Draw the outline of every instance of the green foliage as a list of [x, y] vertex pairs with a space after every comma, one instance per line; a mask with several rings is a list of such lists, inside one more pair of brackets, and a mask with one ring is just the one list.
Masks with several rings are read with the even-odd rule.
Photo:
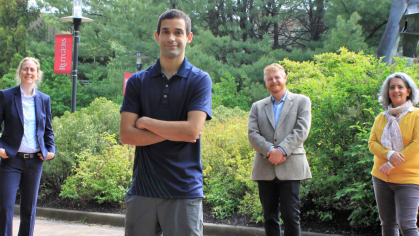
[[[148, 0], [139, 1], [121, 0], [110, 1], [105, 4], [98, 0], [90, 0], [83, 9], [83, 15], [95, 20], [95, 23], [82, 24], [81, 40], [79, 46], [79, 66], [78, 79], [91, 81], [90, 85], [78, 86], [77, 107], [86, 107], [95, 97], [104, 97], [115, 102], [122, 102], [121, 94], [124, 72], [135, 72], [135, 61], [131, 56], [140, 51], [150, 58], [143, 60], [143, 69], [154, 63], [159, 54], [159, 47], [154, 38], [157, 19], [162, 12], [170, 8], [179, 8], [190, 14], [193, 24], [194, 38], [186, 54], [191, 63], [210, 74], [215, 84], [220, 82], [227, 72], [235, 79], [237, 92], [254, 102], [264, 97], [267, 93], [263, 84], [262, 71], [266, 65], [285, 58], [292, 60], [312, 60], [315, 53], [329, 51], [335, 52], [342, 45], [354, 51], [371, 52], [370, 45], [376, 46], [381, 36], [389, 10], [389, 0], [373, 9], [359, 0], [348, 2], [319, 0], [287, 1], [238, 1], [228, 0], [218, 1], [188, 0], [159, 2]], [[60, 17], [71, 15], [71, 2], [63, 0], [36, 1], [39, 6], [55, 13], [42, 14], [42, 20], [38, 20], [28, 40], [29, 49], [39, 58], [54, 56], [52, 37], [46, 29], [47, 25], [56, 27], [56, 33], [71, 33], [71, 24], [60, 21]], [[67, 103], [57, 109], [58, 116], [65, 106], [71, 106]], [[43, 35], [44, 40], [39, 40], [38, 35]], [[371, 5], [373, 0], [366, 0]]]
[[[72, 78], [68, 75], [58, 74], [54, 74], [54, 57], [41, 57], [40, 59], [41, 69], [44, 73], [42, 82], [38, 88], [41, 91], [47, 94], [51, 97], [51, 101], [52, 117], [60, 117], [67, 111], [71, 111], [72, 93]], [[77, 83], [76, 109], [78, 110], [89, 105], [95, 98], [104, 97], [119, 103], [122, 101], [122, 86], [123, 78], [121, 74], [120, 83], [117, 87], [109, 79], [99, 80], [103, 72], [104, 74], [103, 67], [95, 65], [97, 67], [93, 67], [90, 73], [85, 74], [91, 78], [90, 84], [82, 85], [78, 82]], [[10, 88], [17, 85], [14, 79], [16, 68], [10, 68], [9, 73], [5, 74], [0, 81], [0, 89]], [[17, 65], [23, 58], [16, 54]]]
[[130, 186], [133, 162], [134, 150], [133, 146], [124, 145], [120, 145], [116, 142], [115, 135], [110, 135], [105, 132], [100, 136], [97, 144], [99, 151], [88, 149], [83, 150], [78, 156], [78, 165], [74, 165], [74, 174], [66, 179], [61, 191], [60, 196], [76, 199], [82, 199], [86, 201], [91, 201], [92, 199], [100, 204], [107, 203], [114, 205], [122, 205], [124, 197]]
[[69, 76], [61, 74], [54, 74], [54, 57], [46, 57], [41, 59], [40, 57], [41, 69], [44, 73], [43, 80], [42, 84], [39, 86], [39, 90], [47, 94], [51, 97], [51, 109], [53, 117], [58, 117], [63, 115], [66, 111], [70, 111], [71, 109], [72, 84], [71, 79]]
[[61, 186], [65, 179], [71, 175], [73, 170], [73, 166], [78, 163], [78, 156], [82, 154], [85, 150], [94, 155], [98, 155], [102, 150], [101, 135], [105, 132], [114, 136], [117, 143], [120, 143], [119, 136], [119, 125], [120, 119], [119, 110], [120, 106], [110, 101], [103, 98], [97, 98], [89, 106], [74, 113], [66, 111], [63, 116], [54, 118], [52, 124], [54, 130], [56, 147], [56, 156], [54, 160], [44, 164], [43, 180], [47, 187], [57, 192], [61, 192]]
[[1, 90], [14, 87], [15, 85], [16, 87], [16, 82], [14, 78], [15, 78], [15, 73], [16, 69], [12, 70], [10, 70], [10, 72], [6, 74], [1, 78], [0, 83], [0, 90]]
[[[388, 19], [391, 7], [392, 0], [383, 0], [379, 2], [375, 0], [353, 0], [349, 1], [335, 0], [328, 0], [325, 5], [327, 9], [325, 14], [324, 21], [330, 29], [337, 28], [337, 21], [339, 16], [346, 21], [356, 12], [362, 17], [357, 23], [363, 28], [362, 35], [372, 52], [377, 48], [386, 27], [386, 23]], [[341, 40], [346, 40], [343, 36]], [[356, 49], [352, 49], [350, 50], [360, 51]]]
[[222, 0], [215, 1], [195, 0], [190, 0], [186, 1], [179, 1], [177, 7], [191, 14], [192, 21], [198, 27], [210, 31], [217, 37], [229, 38], [232, 43], [237, 42], [254, 42], [259, 41], [269, 38], [268, 42], [259, 44], [260, 46], [267, 47], [271, 49], [279, 49], [292, 50], [296, 48], [301, 48], [306, 49], [305, 44], [308, 41], [315, 41], [320, 40], [319, 35], [325, 32], [323, 20], [324, 10], [324, 0], [296, 1], [264, 1], [260, 0], [248, 1]]
[[214, 84], [213, 88], [214, 92], [212, 100], [213, 104], [213, 107], [217, 107], [221, 105], [231, 108], [238, 107], [243, 110], [249, 110], [251, 103], [251, 98], [246, 95], [246, 91], [250, 91], [248, 87], [237, 92], [239, 84], [235, 82], [234, 78], [227, 72], [226, 73], [225, 78], [221, 78], [221, 82]]
[[331, 30], [326, 40], [324, 49], [329, 52], [333, 52], [337, 51], [340, 47], [345, 46], [348, 50], [357, 52], [362, 51], [366, 51], [368, 48], [367, 44], [364, 41], [365, 39], [362, 34], [363, 30], [362, 31], [362, 26], [358, 24], [358, 23], [361, 18], [361, 16], [356, 12], [351, 15], [349, 21], [344, 19], [339, 15], [337, 18], [337, 24], [336, 28]]
[[[72, 78], [68, 75], [58, 74], [54, 74], [54, 57], [40, 57], [41, 67], [44, 73], [43, 83], [39, 86], [39, 90], [51, 96], [51, 105], [53, 117], [60, 117], [67, 111], [71, 111], [72, 93]], [[90, 78], [89, 84], [81, 85], [78, 80], [77, 85], [76, 110], [80, 110], [81, 108], [86, 107], [94, 100], [100, 97], [104, 97], [110, 100], [120, 103], [122, 100], [122, 84], [123, 80], [122, 74], [120, 80], [120, 85], [117, 86], [108, 79], [100, 79], [103, 73], [107, 73], [102, 66], [101, 66], [96, 63], [91, 68], [90, 73], [86, 73], [84, 74]]]
[[0, 77], [3, 77], [8, 72], [10, 68], [16, 68], [18, 64], [16, 62], [15, 55], [27, 56], [26, 42], [27, 38], [27, 30], [31, 22], [35, 20], [39, 15], [39, 10], [32, 7], [28, 8], [28, 1], [4, 0], [0, 0], [0, 73]]
[[[354, 228], [374, 227], [378, 225], [378, 216], [372, 186], [370, 173], [373, 163], [373, 155], [368, 151], [367, 141], [375, 117], [382, 109], [376, 98], [383, 80], [390, 74], [396, 71], [403, 71], [417, 78], [417, 67], [406, 67], [406, 61], [400, 60], [390, 68], [376, 60], [373, 56], [350, 52], [345, 48], [341, 48], [339, 53], [327, 53], [315, 56], [315, 61], [297, 62], [286, 59], [280, 62], [288, 69], [288, 83], [287, 87], [290, 91], [307, 95], [312, 99], [312, 126], [310, 135], [305, 144], [309, 161], [314, 179], [304, 182], [301, 193], [303, 218], [311, 217], [326, 222], [330, 221], [342, 223], [348, 222]], [[261, 208], [255, 183], [249, 180], [253, 157], [253, 152], [247, 141], [247, 115], [221, 107], [215, 109], [215, 119], [204, 126], [204, 131], [212, 134], [203, 136], [203, 162], [205, 178], [206, 201], [213, 205], [214, 214], [218, 217], [223, 218], [237, 212], [242, 212], [252, 216], [252, 220], [258, 222], [262, 220]], [[224, 97], [233, 96], [234, 80], [225, 78], [221, 91], [226, 91]], [[216, 103], [218, 98], [214, 96]], [[219, 88], [214, 86], [215, 91]]]
[[253, 150], [247, 140], [247, 113], [237, 108], [231, 109], [220, 106], [213, 110], [214, 119], [204, 125], [202, 140], [202, 163], [204, 170], [204, 192], [206, 196], [206, 202], [210, 203], [213, 207], [213, 215], [222, 219], [238, 212], [252, 215], [252, 219], [256, 221], [261, 221], [260, 217], [261, 209], [258, 196], [257, 185], [250, 178], [251, 169], [253, 161]]
[[[213, 79], [215, 96], [217, 96], [217, 89], [222, 90], [222, 96], [217, 98], [215, 104], [222, 104], [229, 107], [237, 106], [228, 102], [228, 99], [237, 95], [242, 98], [247, 97], [240, 106], [243, 109], [248, 110], [250, 107], [250, 103], [261, 99], [269, 94], [263, 82], [263, 68], [267, 65], [277, 61], [277, 58], [310, 58], [313, 56], [310, 51], [298, 53], [289, 53], [282, 50], [271, 50], [269, 46], [269, 38], [265, 37], [260, 41], [252, 42], [254, 41], [241, 42], [233, 41], [227, 36], [214, 36], [209, 30], [199, 30], [199, 33], [195, 35], [192, 45], [187, 51], [188, 60], [193, 64], [203, 70], [208, 72]], [[209, 51], [207, 45], [213, 45]], [[236, 85], [234, 89], [232, 84], [227, 85], [234, 82]], [[235, 95], [230, 93], [236, 90]], [[217, 103], [222, 100], [226, 102]], [[229, 89], [225, 88], [226, 84]], [[230, 77], [234, 77], [234, 81]], [[231, 101], [234, 103], [239, 101]]]
[[377, 225], [378, 217], [375, 205], [370, 173], [373, 163], [373, 155], [368, 151], [367, 141], [375, 117], [382, 110], [377, 98], [382, 82], [388, 75], [397, 71], [405, 72], [415, 78], [417, 77], [417, 66], [406, 67], [406, 61], [400, 60], [390, 67], [378, 62], [372, 55], [357, 54], [341, 48], [339, 54], [328, 53], [315, 56], [315, 62], [295, 62], [287, 60], [281, 61], [289, 71], [288, 80], [288, 87], [291, 91], [304, 94], [310, 97], [312, 101], [312, 125], [310, 135], [305, 143], [312, 172], [314, 178], [305, 182], [302, 200], [307, 211], [306, 218], [312, 214], [324, 221], [332, 220], [346, 215], [352, 227], [359, 228]]

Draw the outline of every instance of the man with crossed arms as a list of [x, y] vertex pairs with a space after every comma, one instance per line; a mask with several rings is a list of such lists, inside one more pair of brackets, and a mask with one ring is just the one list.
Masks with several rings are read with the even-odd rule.
[[160, 46], [160, 56], [156, 63], [147, 69], [136, 73], [128, 80], [126, 91], [121, 111], [121, 119], [120, 130], [122, 143], [136, 146], [133, 177], [132, 184], [125, 199], [127, 209], [125, 236], [154, 236], [163, 234], [165, 236], [203, 236], [203, 215], [202, 211], [203, 185], [202, 168], [200, 154], [200, 134], [205, 121], [211, 119], [211, 79], [209, 75], [189, 63], [185, 56], [185, 48], [192, 40], [191, 21], [188, 15], [178, 9], [172, 9], [165, 12], [159, 17], [155, 38]]

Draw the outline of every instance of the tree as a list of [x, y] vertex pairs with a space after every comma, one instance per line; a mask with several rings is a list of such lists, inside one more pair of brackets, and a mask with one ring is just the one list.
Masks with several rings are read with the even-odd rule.
[[39, 10], [32, 7], [28, 8], [28, 1], [6, 0], [0, 0], [0, 77], [1, 77], [8, 72], [10, 68], [16, 68], [22, 56], [26, 56], [27, 54], [26, 44], [27, 40], [27, 30], [29, 27], [31, 22], [37, 19], [39, 15]]
[[[83, 23], [81, 27], [79, 50], [79, 79], [84, 80], [94, 80], [93, 76], [100, 82], [95, 85], [103, 84], [104, 79], [108, 86], [105, 90], [112, 93], [115, 92], [122, 95], [123, 72], [136, 72], [135, 59], [131, 57], [138, 51], [140, 51], [151, 59], [143, 60], [144, 64], [143, 68], [154, 63], [158, 56], [158, 46], [154, 40], [154, 33], [158, 16], [166, 9], [164, 4], [157, 4], [150, 0], [140, 1], [116, 0], [104, 2], [99, 0], [91, 0], [89, 1], [83, 1], [83, 16], [88, 17], [95, 21], [91, 23]], [[71, 3], [63, 0], [48, 0], [46, 1], [38, 2], [39, 6], [48, 9], [55, 9], [55, 14], [43, 14], [44, 21], [57, 28], [58, 33], [73, 33], [72, 24], [60, 21], [59, 18], [72, 14]], [[116, 95], [112, 95], [115, 99], [119, 99]], [[36, 41], [35, 45], [40, 45]]]
[[368, 45], [364, 42], [364, 38], [362, 34], [362, 27], [358, 23], [361, 18], [359, 14], [356, 12], [352, 14], [349, 20], [345, 20], [340, 16], [337, 17], [337, 24], [336, 28], [332, 29], [330, 33], [327, 36], [325, 43], [325, 50], [330, 52], [331, 51], [337, 51], [340, 47], [345, 46], [349, 50], [358, 52], [368, 50]]
[[[335, 224], [339, 221], [349, 223], [353, 228], [374, 227], [379, 227], [379, 220], [373, 192], [371, 177], [371, 171], [373, 164], [373, 155], [368, 149], [367, 144], [375, 117], [383, 110], [378, 101], [377, 96], [383, 81], [388, 75], [398, 71], [405, 72], [414, 78], [418, 77], [418, 65], [406, 66], [406, 60], [399, 59], [391, 67], [379, 62], [373, 55], [350, 52], [346, 48], [341, 48], [338, 53], [325, 53], [315, 56], [315, 61], [297, 62], [285, 60], [280, 63], [289, 69], [287, 87], [290, 91], [307, 95], [312, 100], [312, 124], [310, 134], [304, 143], [313, 178], [303, 183], [305, 191], [302, 192], [302, 217], [307, 217], [325, 222], [328, 221]], [[359, 231], [356, 235], [367, 235]]]
[[[103, 64], [106, 65], [119, 56], [128, 58], [136, 52], [140, 51], [145, 54], [157, 59], [158, 45], [154, 45], [154, 33], [158, 16], [165, 10], [165, 5], [156, 3], [150, 0], [137, 1], [121, 0], [116, 0], [104, 2], [100, 0], [91, 0], [87, 1], [83, 1], [83, 16], [93, 19], [94, 23], [83, 23], [81, 27], [81, 41], [79, 47], [79, 55], [82, 61], [89, 62], [99, 61], [103, 57]], [[63, 0], [48, 0], [41, 3], [43, 7], [56, 9], [56, 14], [45, 14], [44, 16], [48, 21], [62, 32], [72, 32], [72, 25], [58, 20], [58, 18], [72, 14], [71, 3]], [[134, 60], [124, 59], [120, 65], [128, 68], [135, 64]]]
[[[187, 50], [188, 59], [191, 63], [208, 72], [217, 84], [227, 72], [234, 80], [238, 92], [248, 87], [243, 93], [254, 101], [262, 98], [266, 91], [261, 78], [263, 68], [268, 64], [287, 58], [297, 61], [311, 60], [315, 54], [338, 50], [341, 45], [353, 51], [368, 51], [375, 42], [369, 39], [376, 38], [385, 19], [382, 12], [390, 10], [380, 5], [376, 9], [372, 9], [361, 0], [347, 1], [329, 0], [170, 0], [159, 2], [148, 0], [141, 1], [117, 0], [106, 1], [96, 0], [90, 0], [82, 2], [88, 6], [83, 8], [83, 15], [96, 21], [82, 25], [79, 52], [79, 79], [86, 79], [92, 82], [87, 88], [90, 101], [96, 96], [105, 96], [115, 102], [121, 102], [122, 78], [123, 72], [135, 72], [134, 59], [129, 58], [139, 50], [150, 58], [144, 61], [144, 68], [155, 62], [159, 54], [159, 48], [154, 39], [157, 19], [162, 12], [170, 8], [178, 8], [188, 13], [192, 20], [194, 38]], [[59, 28], [57, 33], [72, 32], [72, 24], [59, 21], [60, 17], [71, 15], [71, 3], [64, 0], [46, 0], [38, 3], [41, 8], [54, 9], [55, 14], [43, 14], [43, 21]], [[46, 53], [52, 57], [52, 44], [31, 41], [30, 48], [37, 56]], [[352, 14], [359, 11], [358, 17]], [[385, 5], [391, 0], [385, 0]], [[366, 0], [369, 4], [373, 0]]]
[[303, 38], [295, 37], [295, 41], [299, 41], [304, 40], [301, 42], [321, 41], [322, 37], [321, 37], [328, 29], [324, 22], [325, 6], [324, 0], [306, 0], [304, 1], [294, 1], [294, 10], [296, 16], [292, 17], [292, 21], [296, 22], [301, 27], [298, 27], [300, 34]]
[[217, 107], [221, 105], [225, 107], [232, 108], [238, 107], [243, 110], [248, 110], [251, 105], [251, 97], [244, 95], [249, 88], [245, 88], [239, 91], [238, 91], [238, 85], [232, 76], [226, 72], [225, 78], [221, 77], [221, 82], [214, 84], [213, 88], [214, 92], [212, 102], [213, 107]]
[[211, 31], [215, 37], [222, 37], [229, 36], [233, 41], [243, 42], [263, 40], [264, 36], [269, 33], [273, 40], [273, 44], [269, 43], [273, 49], [280, 48], [284, 48], [284, 45], [280, 45], [279, 33], [287, 27], [287, 21], [290, 17], [290, 11], [286, 10], [285, 1], [281, 0], [272, 0], [268, 1], [254, 0], [216, 0], [212, 1], [200, 0], [194, 0], [190, 1], [180, 1], [179, 7], [187, 12], [194, 12], [190, 16], [197, 27]]
[[326, 10], [325, 16], [325, 20], [324, 20], [329, 28], [335, 28], [337, 24], [337, 16], [340, 15], [343, 19], [348, 20], [355, 11], [361, 16], [359, 23], [363, 28], [362, 34], [365, 40], [369, 47], [378, 47], [378, 45], [385, 29], [387, 22], [390, 10], [391, 4], [391, 0], [383, 0], [378, 2], [374, 0], [353, 0], [349, 1], [335, 0], [329, 0], [327, 4], [325, 4]]

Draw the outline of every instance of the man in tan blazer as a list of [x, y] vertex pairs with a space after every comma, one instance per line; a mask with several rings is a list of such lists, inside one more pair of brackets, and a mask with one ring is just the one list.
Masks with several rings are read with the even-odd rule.
[[280, 212], [284, 225], [284, 236], [300, 236], [300, 200], [299, 196], [300, 190], [300, 181], [312, 178], [303, 144], [309, 133], [311, 122], [311, 100], [306, 96], [292, 93], [286, 89], [287, 76], [284, 69], [281, 65], [274, 63], [265, 67], [264, 72], [265, 85], [271, 96], [256, 102], [252, 106], [249, 117], [248, 132], [248, 138], [251, 145], [256, 151], [252, 170], [251, 179], [258, 182], [259, 194], [263, 209], [265, 232], [266, 236], [281, 236], [279, 217]]

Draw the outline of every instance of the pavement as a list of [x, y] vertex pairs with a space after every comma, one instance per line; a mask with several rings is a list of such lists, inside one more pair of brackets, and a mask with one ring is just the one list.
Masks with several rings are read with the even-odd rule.
[[[92, 236], [96, 235], [107, 236], [124, 236], [124, 228], [120, 227], [116, 227], [97, 225], [92, 225], [80, 223], [71, 223], [63, 221], [57, 221], [53, 220], [41, 219], [37, 218], [36, 221], [34, 233], [34, 236], [67, 236], [71, 235], [78, 236]], [[13, 236], [17, 236], [20, 221], [18, 217], [15, 216], [13, 222], [13, 230], [14, 228]]]
[[[97, 213], [93, 212], [75, 211], [37, 207], [37, 217], [35, 225], [34, 236], [118, 236], [124, 236], [124, 229], [125, 215], [120, 214]], [[204, 236], [264, 236], [264, 230], [260, 228], [237, 226], [224, 225], [218, 224], [204, 223]], [[20, 221], [18, 216], [15, 216], [13, 222], [13, 236], [17, 236]], [[301, 236], [338, 236], [338, 235], [314, 233], [310, 232], [301, 232]], [[15, 205], [15, 215], [19, 213], [19, 206]]]

